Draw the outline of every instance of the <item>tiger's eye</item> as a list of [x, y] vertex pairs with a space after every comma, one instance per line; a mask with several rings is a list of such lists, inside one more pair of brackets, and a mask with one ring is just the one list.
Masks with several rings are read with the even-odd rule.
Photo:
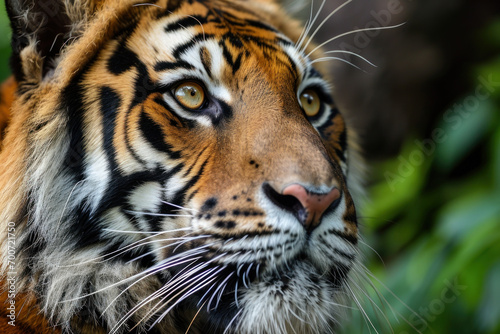
[[300, 97], [301, 104], [304, 111], [308, 117], [312, 117], [316, 116], [319, 112], [321, 108], [321, 101], [318, 95], [314, 90], [308, 89], [303, 92]]
[[176, 99], [180, 104], [189, 109], [193, 109], [194, 110], [200, 108], [203, 104], [205, 100], [205, 93], [203, 88], [198, 83], [194, 82], [184, 82], [175, 88], [174, 95]]

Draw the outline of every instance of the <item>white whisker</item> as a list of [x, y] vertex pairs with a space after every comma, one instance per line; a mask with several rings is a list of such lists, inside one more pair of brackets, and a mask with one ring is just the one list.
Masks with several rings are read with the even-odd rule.
[[[251, 268], [253, 265], [253, 263], [251, 263], [248, 268], [244, 276], [243, 277], [243, 283], [247, 289], [248, 289], [251, 282], [250, 281], [249, 277], [249, 273], [251, 269]], [[248, 285], [246, 282], [247, 278], [249, 280]]]
[[309, 19], [307, 20], [299, 39], [296, 44], [296, 49], [299, 49], [299, 47], [302, 43], [304, 38], [308, 37], [307, 36], [307, 33], [309, 30], [312, 23], [313, 12], [314, 8], [314, 0], [311, 0], [311, 7], [309, 17]]
[[200, 312], [203, 307], [205, 303], [203, 303], [194, 316], [185, 333], [185, 334], [189, 334], [188, 333], [196, 318]]
[[243, 311], [241, 310], [236, 313], [236, 314], [228, 324], [228, 325], [223, 333], [224, 334], [228, 333], [227, 332], [230, 328], [233, 323], [241, 313]]
[[188, 15], [188, 17], [192, 18], [198, 22], [202, 30], [203, 36], [203, 38], [206, 42], [206, 37], [204, 27], [202, 23], [195, 17], [191, 15]]
[[[374, 252], [380, 260], [384, 267], [385, 267], [385, 263], [383, 259], [379, 253], [373, 248], [365, 242], [360, 238], [359, 237], [358, 241], [365, 246]], [[368, 268], [366, 268], [363, 264], [363, 268], [366, 270], [368, 270]]]
[[[363, 265], [362, 268], [366, 271], [364, 272], [368, 275], [383, 287], [398, 301], [413, 315], [417, 317], [419, 320], [426, 321], [417, 313], [403, 301], [389, 288], [384, 284], [365, 267]], [[376, 291], [379, 298], [382, 298], [392, 311], [396, 319], [398, 318], [394, 313], [395, 312], [386, 298], [381, 295], [376, 288], [372, 285], [372, 287]], [[417, 328], [398, 312], [397, 312], [400, 317], [417, 332], [421, 333]], [[366, 280], [371, 283], [369, 279]]]
[[193, 215], [191, 214], [183, 214], [185, 215], [179, 214], [169, 214], [157, 213], [143, 212], [131, 210], [124, 210], [124, 212], [132, 214], [137, 214], [149, 216], [168, 217], [193, 217]]
[[[187, 289], [191, 288], [195, 284], [199, 283], [199, 279], [205, 276], [210, 275], [210, 276], [202, 281], [200, 285], [190, 290], [182, 296], [172, 305], [165, 311], [161, 315], [152, 325], [152, 327], [159, 322], [178, 304], [183, 300], [197, 291], [198, 291], [215, 280], [217, 275], [223, 268], [219, 268], [214, 274], [210, 272], [218, 268], [216, 267], [206, 272], [202, 274], [204, 275], [200, 275], [193, 277], [190, 281], [195, 281], [190, 284], [181, 291], [166, 302], [158, 309], [160, 309], [164, 307], [169, 304], [172, 300]], [[161, 301], [162, 301], [167, 297], [163, 297]]]
[[[351, 280], [351, 283], [355, 285], [358, 290], [369, 300], [373, 308], [374, 306], [382, 315], [385, 320], [389, 325], [390, 327], [390, 322], [386, 315], [385, 314], [375, 302], [364, 289], [363, 289], [353, 280]], [[391, 332], [394, 333], [394, 332], [391, 326]]]
[[371, 326], [376, 333], [379, 334], [369, 317], [366, 312], [363, 308], [357, 297], [354, 292], [351, 288], [347, 282], [345, 282], [345, 285], [350, 292], [356, 304], [363, 315], [365, 319], [365, 321], [368, 321]]
[[[162, 304], [164, 300], [177, 290], [177, 288], [182, 286], [194, 280], [198, 280], [203, 277], [211, 274], [216, 268], [212, 268], [197, 275], [195, 275], [207, 266], [202, 263], [198, 263], [196, 266], [191, 268], [187, 266], [180, 271], [177, 275], [161, 288], [149, 296], [145, 301], [141, 302], [142, 306], [156, 298], [162, 298], [155, 304], [151, 308], [141, 320], [143, 322], [146, 318], [150, 318], [155, 311], [164, 307], [164, 305], [158, 308], [158, 305]], [[185, 278], [191, 278], [192, 278], [186, 281]]]
[[357, 69], [362, 71], [366, 73], [366, 71], [355, 65], [353, 63], [346, 60], [342, 58], [336, 57], [321, 57], [323, 58], [319, 58], [312, 61], [311, 64], [327, 61], [334, 60], [338, 60], [342, 62], [346, 63], [356, 68]]
[[238, 295], [237, 296], [238, 289], [238, 278], [235, 283], [235, 294], [234, 292], [235, 304], [236, 306], [239, 310]]
[[224, 290], [227, 285], [227, 282], [231, 277], [234, 273], [235, 272], [231, 272], [220, 284], [213, 294], [212, 297], [209, 302], [208, 306], [210, 306], [212, 302], [213, 299], [219, 290], [221, 290], [220, 291], [217, 297], [217, 301], [215, 306], [214, 309], [218, 309], [217, 308], [220, 302], [221, 296]]
[[[190, 265], [196, 262], [200, 257], [196, 258], [190, 258], [186, 260], [176, 262], [173, 266], [168, 261], [169, 267], [175, 266], [183, 263], [191, 261], [192, 262], [185, 267], [164, 286], [155, 292], [147, 298], [135, 306], [125, 315], [122, 318], [115, 326], [114, 331], [116, 332], [118, 328], [122, 325], [136, 312], [145, 305], [164, 292], [183, 283], [183, 278], [191, 276], [195, 273], [206, 267], [210, 262], [215, 261], [215, 258], [206, 263], [201, 263], [194, 267], [195, 268], [190, 268]], [[154, 312], [156, 306], [158, 305], [166, 298], [170, 295], [170, 293], [165, 296], [141, 319], [137, 325], [148, 317], [148, 315]], [[206, 272], [202, 275], [198, 275], [197, 277], [193, 277], [190, 281], [207, 275], [216, 268], [213, 268]], [[163, 270], [167, 268], [167, 266], [163, 265], [157, 270], [159, 271]], [[192, 284], [187, 287], [188, 289]], [[171, 292], [175, 292], [175, 288], [174, 290]], [[214, 275], [218, 274], [216, 272]], [[157, 273], [155, 272], [150, 274]], [[164, 307], [162, 306], [160, 309]], [[186, 273], [184, 272], [189, 271]], [[137, 282], [133, 283], [136, 284]]]
[[187, 208], [173, 203], [161, 200], [162, 203], [175, 207], [182, 210], [186, 210], [196, 212], [198, 212], [198, 210], [192, 209]]
[[[124, 253], [133, 249], [146, 245], [155, 241], [145, 243], [144, 241], [152, 238], [159, 235], [169, 233], [175, 230], [167, 230], [169, 231], [157, 232], [150, 232], [154, 234], [153, 235], [148, 236], [136, 241], [131, 244], [126, 245], [116, 250], [85, 261], [73, 264], [63, 265], [58, 265], [59, 268], [64, 268], [80, 266], [85, 264], [92, 263], [103, 263], [110, 260], [115, 258]], [[185, 240], [186, 236], [193, 233], [193, 232], [186, 234], [182, 237], [166, 239], [161, 239], [157, 241], [162, 241], [169, 240]]]
[[106, 231], [115, 233], [134, 234], [153, 234], [157, 235], [169, 233], [184, 231], [192, 230], [193, 229], [189, 227], [187, 228], [181, 228], [172, 230], [160, 231], [156, 232], [142, 231], [138, 231], [118, 230], [106, 228], [103, 228], [103, 231]]
[[147, 6], [153, 6], [161, 9], [162, 7], [156, 4], [148, 3], [139, 3], [137, 4], [133, 4], [132, 7]]
[[356, 53], [350, 51], [344, 50], [332, 50], [334, 51], [329, 51], [325, 52], [325, 54], [340, 53], [349, 54], [357, 57], [363, 60], [370, 65], [374, 67], [376, 67], [378, 66], [369, 61], [364, 57]]
[[373, 31], [391, 29], [397, 28], [403, 26], [406, 22], [403, 23], [391, 26], [382, 27], [366, 28], [358, 29], [347, 32], [336, 36], [324, 42], [317, 46], [311, 51], [307, 54], [308, 59], [315, 51], [316, 51], [325, 45], [333, 41], [342, 37], [360, 32], [369, 31]]
[[347, 0], [346, 2], [339, 6], [333, 11], [321, 22], [313, 33], [308, 37], [308, 41], [307, 42], [302, 49], [303, 53], [306, 50], [310, 43], [323, 26], [330, 18], [344, 7], [353, 1], [351, 0]]
[[156, 240], [149, 241], [140, 245], [139, 245], [135, 247], [143, 246], [149, 244], [156, 243], [164, 241], [177, 241], [173, 243], [170, 243], [142, 254], [126, 262], [126, 263], [130, 263], [149, 255], [157, 252], [160, 250], [168, 248], [173, 246], [177, 246], [176, 247], [173, 251], [174, 254], [178, 248], [179, 247], [184, 244], [191, 241], [209, 237], [211, 236], [202, 235], [201, 236], [191, 237], [168, 238]]
[[[314, 25], [324, 6], [326, 2], [326, 0], [323, 0], [315, 16], [310, 22], [310, 23], [307, 27], [306, 31], [304, 35], [305, 38], [300, 42], [302, 43], [298, 45], [295, 47], [299, 50], [301, 49], [301, 45], [306, 39], [307, 38], [310, 40], [309, 34], [310, 30]], [[311, 1], [311, 9], [312, 9], [314, 1]], [[308, 43], [307, 43], [304, 49], [306, 48]]]
[[[191, 237], [192, 239], [187, 240], [183, 242], [178, 245], [177, 246], [173, 251], [175, 253], [179, 247], [186, 243], [191, 241], [196, 240], [203, 238], [209, 238], [213, 236], [211, 235], [200, 235], [196, 237]], [[214, 244], [213, 242], [211, 245]]]

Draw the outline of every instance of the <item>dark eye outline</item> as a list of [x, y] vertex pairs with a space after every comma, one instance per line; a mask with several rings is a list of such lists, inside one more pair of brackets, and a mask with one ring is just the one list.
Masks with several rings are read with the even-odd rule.
[[[203, 83], [196, 79], [186, 79], [175, 83], [171, 85], [170, 93], [173, 98], [177, 103], [178, 105], [187, 111], [199, 111], [205, 109], [209, 102], [209, 98], [206, 87]], [[203, 100], [199, 106], [194, 108], [189, 107], [184, 103], [177, 98], [176, 92], [181, 86], [187, 84], [191, 84], [199, 86], [200, 89], [203, 94]]]

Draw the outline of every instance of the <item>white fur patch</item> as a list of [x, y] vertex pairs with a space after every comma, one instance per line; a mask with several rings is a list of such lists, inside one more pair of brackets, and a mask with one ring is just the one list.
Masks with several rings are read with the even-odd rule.
[[267, 333], [280, 334], [298, 333], [307, 334], [328, 333], [332, 331], [336, 322], [345, 317], [343, 310], [342, 291], [334, 290], [326, 279], [320, 275], [314, 267], [306, 263], [299, 263], [293, 269], [291, 275], [286, 275], [287, 279], [286, 283], [272, 276], [265, 276], [257, 282], [251, 284], [249, 289], [244, 292], [240, 302], [241, 308], [240, 319], [238, 325], [238, 333], [245, 334], [263, 334]]
[[143, 211], [151, 213], [154, 213], [158, 212], [159, 207], [161, 204], [161, 193], [162, 189], [161, 185], [157, 182], [147, 182], [136, 188], [134, 190], [129, 196], [129, 203], [133, 206], [136, 211]]

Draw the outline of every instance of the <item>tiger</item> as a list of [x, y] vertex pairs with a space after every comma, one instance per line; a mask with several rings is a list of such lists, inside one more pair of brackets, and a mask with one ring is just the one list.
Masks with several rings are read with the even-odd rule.
[[311, 25], [303, 25], [277, 0], [71, 0], [6, 0], [6, 6], [12, 29], [11, 79], [2, 91], [5, 125], [0, 156], [0, 198], [2, 298], [2, 333], [240, 333], [244, 334], [339, 333], [353, 298], [351, 284], [359, 264], [357, 203], [362, 186], [363, 162], [352, 131], [334, 99], [334, 90], [322, 45], [312, 41]]

